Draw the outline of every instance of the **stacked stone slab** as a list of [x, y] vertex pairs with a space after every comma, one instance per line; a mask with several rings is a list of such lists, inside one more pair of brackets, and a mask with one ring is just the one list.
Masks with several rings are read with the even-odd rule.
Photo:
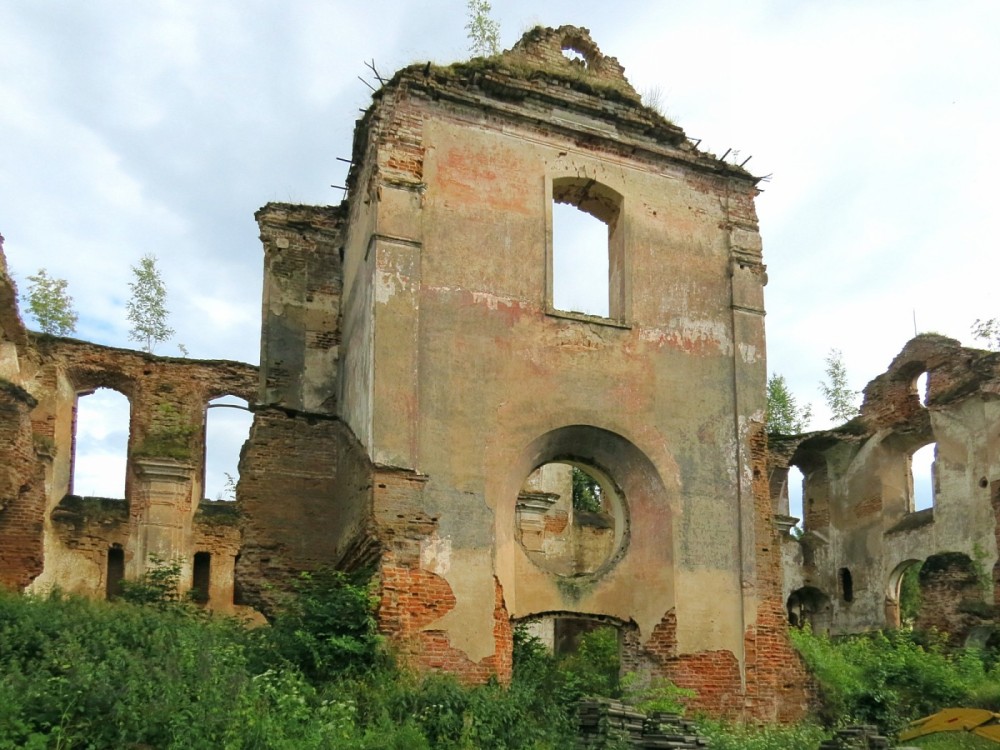
[[605, 699], [583, 699], [579, 707], [581, 748], [607, 747], [609, 743], [626, 743], [632, 747], [648, 750], [692, 750], [709, 746], [708, 739], [698, 736], [695, 724], [674, 713], [655, 712], [648, 716], [621, 702]]
[[848, 727], [837, 731], [833, 738], [826, 740], [820, 744], [819, 750], [889, 750], [892, 746], [889, 739], [879, 734], [878, 728], [870, 725]]
[[580, 702], [579, 713], [581, 748], [604, 747], [610, 741], [623, 740], [632, 746], [639, 747], [643, 736], [646, 716], [633, 708], [617, 701], [602, 699], [585, 699]]
[[641, 747], [645, 750], [678, 749], [688, 749], [709, 747], [709, 742], [706, 738], [699, 736], [696, 725], [691, 721], [684, 719], [680, 714], [663, 712], [654, 712], [649, 715], [645, 723]]

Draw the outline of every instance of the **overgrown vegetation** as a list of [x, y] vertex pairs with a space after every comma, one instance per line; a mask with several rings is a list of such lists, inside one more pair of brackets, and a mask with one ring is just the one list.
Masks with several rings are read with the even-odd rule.
[[575, 510], [597, 513], [603, 511], [603, 491], [598, 481], [585, 471], [573, 465], [571, 471], [572, 493], [572, 505]]
[[992, 318], [990, 319], [976, 319], [971, 327], [973, 337], [984, 344], [987, 348], [996, 351], [1000, 350], [1000, 318]]
[[516, 676], [509, 688], [494, 682], [469, 689], [446, 675], [416, 676], [396, 667], [374, 625], [371, 592], [365, 582], [332, 572], [303, 577], [270, 628], [249, 629], [233, 619], [212, 617], [177, 595], [178, 564], [157, 560], [144, 577], [126, 586], [121, 602], [98, 602], [56, 594], [46, 598], [0, 593], [0, 748], [325, 748], [336, 747], [392, 749], [557, 748], [570, 746], [575, 733], [573, 702], [581, 695], [606, 685], [607, 672], [594, 672], [589, 663], [562, 666], [532, 639], [518, 636]]
[[881, 631], [834, 640], [802, 630], [792, 631], [793, 642], [819, 683], [822, 702], [821, 719], [828, 724], [874, 724], [888, 731], [897, 731], [908, 722], [950, 706], [980, 707], [995, 711], [1000, 710], [1000, 665], [995, 654], [975, 649], [949, 650], [942, 634], [903, 630]]
[[[372, 591], [364, 580], [329, 571], [303, 576], [270, 627], [250, 629], [234, 619], [213, 617], [176, 594], [180, 567], [174, 561], [159, 561], [140, 579], [125, 586], [122, 599], [108, 604], [55, 593], [46, 598], [0, 593], [0, 748], [274, 748], [537, 749], [574, 747], [576, 739], [575, 703], [583, 696], [601, 695], [623, 699], [644, 711], [681, 711], [692, 694], [660, 679], [645, 683], [632, 674], [620, 679], [618, 631], [605, 626], [581, 635], [574, 654], [556, 657], [523, 631], [515, 632], [514, 678], [508, 687], [494, 681], [471, 688], [446, 675], [417, 676], [396, 666], [374, 624]], [[822, 686], [822, 718], [831, 725], [874, 723], [891, 730], [949, 704], [1000, 708], [1000, 667], [993, 655], [967, 650], [948, 652], [944, 639], [905, 631], [872, 634], [835, 641], [798, 630], [793, 639]], [[745, 728], [704, 720], [700, 726], [716, 750], [813, 750], [826, 733], [817, 726]], [[942, 743], [928, 738], [917, 744], [927, 748], [963, 746]]]

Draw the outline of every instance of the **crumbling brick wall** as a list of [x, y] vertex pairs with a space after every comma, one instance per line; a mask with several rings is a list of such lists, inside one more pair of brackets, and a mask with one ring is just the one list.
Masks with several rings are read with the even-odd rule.
[[919, 573], [920, 607], [914, 627], [926, 630], [935, 629], [946, 636], [957, 645], [962, 645], [966, 637], [974, 627], [992, 623], [993, 608], [987, 605], [984, 596], [985, 571], [977, 571], [977, 563], [962, 553], [943, 553], [930, 556], [922, 565]]
[[[248, 600], [268, 611], [272, 606], [273, 586], [280, 586], [301, 571], [337, 565], [348, 555], [354, 536], [365, 523], [366, 493], [370, 494], [370, 470], [363, 461], [351, 460], [358, 454], [350, 436], [338, 420], [300, 414], [276, 408], [262, 408], [257, 412], [249, 440], [240, 462], [240, 480], [237, 497], [241, 510], [243, 546], [237, 571], [240, 586]], [[351, 493], [338, 492], [342, 485], [350, 486]]]
[[45, 509], [44, 474], [36, 457], [29, 413], [37, 402], [26, 392], [12, 383], [0, 381], [0, 484], [0, 585], [21, 589], [42, 571], [44, 556], [42, 531]]

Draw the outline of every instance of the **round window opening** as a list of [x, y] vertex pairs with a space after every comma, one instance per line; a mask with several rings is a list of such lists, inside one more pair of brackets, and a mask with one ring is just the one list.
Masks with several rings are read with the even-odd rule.
[[516, 538], [527, 555], [536, 565], [557, 575], [569, 577], [596, 573], [616, 560], [625, 540], [627, 525], [626, 507], [620, 491], [605, 473], [589, 465], [568, 461], [545, 463], [533, 471], [526, 479], [519, 494], [516, 509]]

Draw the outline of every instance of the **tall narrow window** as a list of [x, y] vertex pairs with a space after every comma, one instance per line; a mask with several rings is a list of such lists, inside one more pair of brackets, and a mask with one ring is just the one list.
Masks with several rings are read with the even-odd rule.
[[804, 529], [804, 521], [803, 492], [805, 480], [803, 473], [798, 467], [793, 465], [789, 467], [787, 482], [787, 489], [789, 501], [789, 515], [799, 519], [797, 527], [800, 531]]
[[240, 580], [236, 573], [239, 568], [240, 560], [240, 555], [238, 554], [234, 557], [233, 568], [234, 572], [233, 587], [233, 605], [244, 605], [247, 603]]
[[192, 585], [192, 595], [195, 601], [203, 603], [207, 602], [209, 599], [211, 576], [211, 554], [207, 552], [197, 552], [194, 556], [193, 564]]
[[911, 472], [910, 483], [911, 487], [910, 510], [915, 511], [923, 510], [934, 506], [936, 480], [935, 476], [937, 444], [931, 443], [915, 451], [910, 458], [910, 468]]
[[916, 378], [915, 386], [921, 405], [926, 407], [929, 394], [928, 379], [928, 372], [924, 372]]
[[106, 599], [113, 599], [122, 594], [122, 582], [124, 578], [125, 568], [124, 551], [121, 546], [116, 545], [109, 548], [107, 552], [106, 573]]
[[603, 222], [572, 206], [555, 203], [553, 207], [553, 304], [556, 309], [604, 317], [609, 317], [609, 290], [607, 228]]
[[620, 226], [621, 198], [616, 192], [592, 180], [576, 178], [561, 178], [553, 181], [551, 216], [552, 228], [549, 304], [552, 310], [621, 321], [624, 316], [624, 266], [623, 233]]
[[78, 395], [76, 408], [74, 434], [73, 472], [70, 493], [77, 495], [121, 499], [125, 497], [125, 478], [129, 432], [130, 404], [128, 398], [122, 394], [106, 388], [101, 388], [93, 392]]
[[208, 404], [206, 412], [206, 446], [204, 472], [204, 497], [211, 500], [235, 500], [235, 485], [238, 478], [238, 466], [240, 451], [248, 436], [253, 417], [245, 400], [232, 396], [226, 396], [214, 400]]
[[843, 601], [849, 603], [853, 601], [853, 581], [851, 573], [849, 569], [845, 567], [840, 569], [839, 574], [841, 589], [841, 593]]

